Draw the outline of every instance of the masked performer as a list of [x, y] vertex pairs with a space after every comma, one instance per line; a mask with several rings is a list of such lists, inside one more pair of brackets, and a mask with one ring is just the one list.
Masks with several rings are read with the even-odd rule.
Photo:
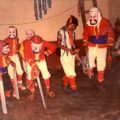
[[26, 64], [27, 64], [27, 70], [28, 86], [31, 93], [31, 94], [28, 98], [31, 100], [33, 100], [35, 96], [35, 87], [34, 80], [33, 82], [34, 77], [39, 75], [39, 71], [40, 71], [44, 80], [45, 85], [46, 89], [46, 95], [52, 98], [55, 95], [53, 91], [51, 91], [50, 84], [50, 76], [51, 76], [48, 70], [45, 58], [45, 55], [49, 56], [50, 55], [54, 52], [55, 52], [56, 48], [56, 46], [55, 45], [45, 41], [39, 36], [36, 36], [36, 35], [31, 38], [33, 39], [31, 39], [24, 44], [25, 50], [24, 52]]
[[95, 76], [94, 75], [93, 69], [95, 66], [95, 61], [96, 59], [97, 71], [97, 79], [99, 82], [100, 88], [103, 88], [104, 79], [104, 75], [106, 64], [106, 60], [107, 54], [110, 54], [111, 50], [112, 46], [113, 48], [114, 37], [114, 33], [112, 28], [109, 22], [106, 18], [102, 17], [101, 13], [99, 9], [95, 7], [96, 8], [91, 8], [89, 12], [89, 19], [84, 30], [83, 39], [84, 45], [86, 49], [87, 51], [88, 49], [88, 59], [89, 69], [88, 73], [90, 78]]
[[[21, 90], [25, 90], [26, 88], [23, 86], [22, 81], [23, 83], [22, 78], [23, 71], [21, 65], [20, 60], [18, 56], [18, 50], [19, 38], [17, 36], [17, 30], [14, 26], [10, 26], [8, 29], [8, 36], [5, 40], [5, 42], [6, 42], [10, 45], [10, 49], [9, 56], [13, 62], [14, 61], [16, 64], [16, 70], [18, 77], [17, 75], [18, 79], [18, 85]], [[10, 65], [9, 64], [8, 70], [10, 77], [12, 81], [13, 87], [14, 85], [14, 68]]]

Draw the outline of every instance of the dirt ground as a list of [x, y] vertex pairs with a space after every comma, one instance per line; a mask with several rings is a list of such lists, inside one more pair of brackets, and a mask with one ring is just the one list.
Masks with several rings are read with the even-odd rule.
[[106, 92], [103, 92], [94, 85], [94, 86], [88, 78], [82, 74], [80, 66], [76, 67], [77, 77], [78, 96], [74, 97], [69, 94], [64, 93], [64, 92], [61, 88], [61, 82], [63, 74], [63, 69], [51, 70], [50, 71], [52, 75], [51, 81], [52, 79], [52, 87], [56, 94], [55, 98], [52, 99], [45, 97], [47, 107], [46, 111], [43, 107], [41, 99], [39, 92], [36, 87], [36, 98], [31, 103], [27, 98], [29, 92], [27, 91], [24, 92], [20, 91], [20, 100], [16, 100], [15, 98], [8, 102], [7, 106], [8, 110], [8, 114], [6, 115], [2, 113], [2, 109], [0, 105], [0, 120], [120, 120], [120, 63], [120, 59], [115, 59], [113, 62], [113, 67], [111, 71], [107, 71], [105, 76], [106, 76], [105, 84]]

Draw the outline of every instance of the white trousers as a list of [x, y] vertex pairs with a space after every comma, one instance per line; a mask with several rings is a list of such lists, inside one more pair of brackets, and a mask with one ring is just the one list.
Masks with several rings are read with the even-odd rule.
[[[100, 71], [104, 71], [106, 66], [106, 60], [107, 52], [107, 48], [98, 48], [97, 46], [95, 47], [88, 47], [88, 60], [89, 68], [91, 69], [95, 67], [96, 64], [97, 66], [97, 70]], [[95, 65], [95, 61], [96, 59], [96, 63]]]
[[75, 67], [75, 55], [71, 55], [69, 52], [68, 55], [65, 53], [60, 57], [60, 59], [65, 75], [68, 77], [75, 77], [76, 76]]
[[[21, 65], [20, 60], [17, 54], [16, 55], [10, 56], [11, 60], [16, 64], [16, 71], [18, 75], [22, 75], [23, 73], [23, 71]], [[12, 65], [10, 64], [8, 67], [8, 72], [10, 76], [11, 79], [14, 79], [14, 69]]]
[[[36, 63], [41, 73], [43, 78], [46, 79], [50, 78], [51, 75], [50, 74], [48, 70], [47, 65], [45, 60], [41, 60], [43, 61], [37, 62]], [[26, 70], [28, 71], [26, 71], [28, 79], [31, 80], [32, 79], [31, 76], [31, 67], [26, 61]]]

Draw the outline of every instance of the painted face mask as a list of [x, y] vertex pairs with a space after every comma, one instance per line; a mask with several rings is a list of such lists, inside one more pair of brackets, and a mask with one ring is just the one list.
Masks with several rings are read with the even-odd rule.
[[36, 54], [40, 52], [42, 45], [42, 43], [37, 44], [33, 42], [32, 41], [31, 48], [32, 46], [32, 51]]
[[27, 31], [26, 32], [26, 39], [31, 39], [35, 34], [35, 32], [31, 29]]
[[90, 24], [92, 25], [96, 25], [98, 21], [98, 12], [91, 12], [89, 13], [90, 17], [89, 15], [90, 19]]
[[87, 23], [89, 26], [97, 26], [100, 22], [102, 18], [102, 16], [100, 10], [96, 7], [94, 7], [90, 9], [89, 12], [89, 19]]
[[8, 55], [10, 48], [9, 50], [9, 45], [7, 45], [2, 48], [2, 52], [4, 55]]
[[17, 31], [15, 27], [9, 27], [8, 30], [8, 34], [10, 38], [15, 38], [17, 35]]

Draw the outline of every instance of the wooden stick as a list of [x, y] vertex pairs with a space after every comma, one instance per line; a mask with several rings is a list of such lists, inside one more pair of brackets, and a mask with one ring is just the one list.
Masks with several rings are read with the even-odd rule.
[[14, 87], [13, 96], [15, 97], [19, 100], [20, 99], [19, 94], [18, 85], [16, 72], [14, 69], [14, 84], [13, 89]]
[[40, 93], [42, 100], [43, 105], [45, 109], [47, 108], [44, 96], [43, 92], [42, 87], [39, 76], [37, 76], [38, 88], [39, 86]]
[[7, 108], [6, 103], [4, 90], [3, 86], [3, 82], [4, 81], [0, 80], [0, 93], [2, 105], [2, 109], [4, 114], [7, 114]]

